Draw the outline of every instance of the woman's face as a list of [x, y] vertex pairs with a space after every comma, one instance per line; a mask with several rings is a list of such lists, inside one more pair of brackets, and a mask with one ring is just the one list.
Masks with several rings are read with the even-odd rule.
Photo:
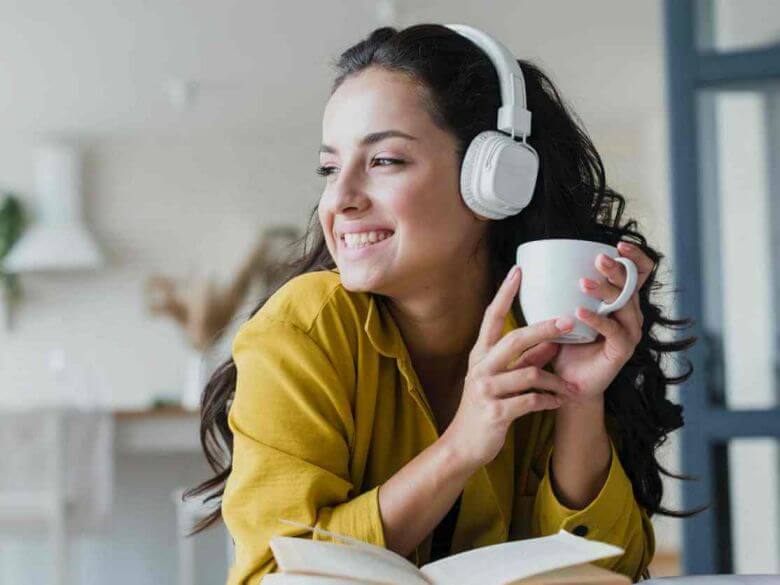
[[487, 224], [482, 221], [465, 206], [459, 194], [459, 162], [456, 137], [435, 125], [420, 101], [421, 89], [402, 74], [372, 67], [345, 80], [329, 99], [324, 112], [320, 163], [327, 174], [318, 212], [328, 248], [339, 270], [342, 283], [348, 290], [399, 296], [441, 284], [451, 286], [463, 272], [465, 260], [471, 255]]

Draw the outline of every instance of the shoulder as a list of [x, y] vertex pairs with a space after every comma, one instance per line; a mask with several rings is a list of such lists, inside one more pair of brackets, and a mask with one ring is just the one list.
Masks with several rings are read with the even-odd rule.
[[305, 390], [305, 400], [324, 400], [328, 404], [348, 404], [354, 399], [360, 338], [365, 332], [363, 326], [370, 302], [370, 293], [352, 292], [343, 287], [339, 274], [333, 271], [324, 270], [297, 275], [279, 287], [256, 313], [240, 326], [232, 342], [231, 351], [239, 377], [245, 385], [255, 388], [253, 395], [258, 399], [270, 392], [278, 399], [278, 388], [284, 386], [287, 394]]
[[356, 336], [361, 334], [370, 303], [370, 293], [350, 291], [344, 288], [339, 273], [334, 270], [319, 270], [295, 276], [278, 288], [260, 309], [239, 328], [237, 338], [250, 331], [267, 330], [293, 330], [308, 337], [327, 352], [343, 351], [346, 346], [356, 346]]
[[369, 293], [348, 291], [343, 285], [339, 274], [332, 270], [320, 270], [299, 275], [291, 279], [277, 289], [255, 316], [289, 323], [311, 334], [318, 324], [318, 320], [336, 317], [341, 321], [348, 320], [360, 320], [367, 312], [369, 301]]

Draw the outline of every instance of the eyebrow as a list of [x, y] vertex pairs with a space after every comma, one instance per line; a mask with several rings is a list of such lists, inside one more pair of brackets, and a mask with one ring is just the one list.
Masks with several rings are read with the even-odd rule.
[[[416, 140], [417, 138], [399, 130], [388, 130], [384, 131], [367, 134], [360, 142], [360, 145], [363, 146], [373, 144], [392, 137], [398, 137], [405, 138], [409, 140]], [[319, 151], [321, 153], [329, 153], [336, 154], [336, 149], [325, 144], [322, 144]]]

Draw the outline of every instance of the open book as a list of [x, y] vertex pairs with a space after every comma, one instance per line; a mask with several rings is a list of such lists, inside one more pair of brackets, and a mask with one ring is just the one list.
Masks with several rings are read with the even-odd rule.
[[282, 522], [331, 537], [341, 543], [284, 536], [271, 538], [270, 545], [280, 572], [266, 575], [262, 581], [263, 585], [354, 585], [358, 583], [381, 585], [449, 585], [570, 584], [622, 585], [631, 583], [629, 577], [588, 564], [592, 561], [622, 554], [623, 548], [600, 542], [584, 539], [562, 530], [556, 535], [510, 542], [478, 548], [448, 557], [428, 564], [419, 569], [405, 558], [387, 549], [317, 528], [287, 521]]

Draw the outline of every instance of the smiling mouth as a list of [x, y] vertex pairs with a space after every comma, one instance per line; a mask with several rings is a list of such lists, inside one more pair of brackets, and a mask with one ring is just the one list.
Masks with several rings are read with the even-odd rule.
[[372, 245], [378, 244], [390, 238], [394, 235], [394, 232], [384, 232], [373, 241], [367, 240], [363, 241], [357, 240], [357, 242], [352, 238], [350, 238], [351, 242], [347, 243], [346, 235], [341, 235], [340, 238], [342, 245], [347, 249], [360, 249], [368, 247]]

